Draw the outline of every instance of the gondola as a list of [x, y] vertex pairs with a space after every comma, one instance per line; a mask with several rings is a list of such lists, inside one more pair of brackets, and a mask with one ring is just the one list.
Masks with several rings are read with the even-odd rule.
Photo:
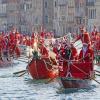
[[36, 56], [38, 57], [33, 57], [32, 61], [29, 63], [27, 68], [29, 72], [33, 79], [47, 79], [56, 77], [57, 73], [53, 68], [53, 64], [51, 62], [50, 58], [46, 57], [48, 58], [44, 57], [40, 58], [41, 57]]
[[73, 62], [63, 62], [63, 66], [64, 65], [62, 70], [60, 71], [59, 72], [59, 73], [61, 84], [65, 89], [72, 88], [85, 88], [89, 87], [89, 86], [91, 83], [91, 81], [94, 77], [94, 72], [93, 63], [91, 62], [79, 62], [75, 61]]

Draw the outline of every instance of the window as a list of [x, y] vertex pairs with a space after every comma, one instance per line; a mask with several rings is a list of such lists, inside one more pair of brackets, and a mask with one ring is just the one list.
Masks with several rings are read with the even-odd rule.
[[45, 23], [48, 23], [48, 16], [45, 16]]
[[35, 21], [35, 23], [38, 24], [38, 18], [36, 16]]
[[97, 0], [86, 0], [86, 5], [89, 6], [94, 6], [96, 1]]
[[68, 32], [72, 32], [72, 28], [70, 27], [68, 27]]
[[7, 0], [2, 0], [2, 4], [7, 3]]
[[45, 2], [45, 8], [47, 8], [47, 2]]
[[74, 17], [72, 16], [68, 16], [67, 20], [69, 23], [73, 23], [74, 21]]
[[20, 7], [20, 9], [24, 9], [24, 4], [21, 4]]
[[76, 24], [81, 24], [85, 23], [85, 20], [81, 17], [77, 17], [76, 21], [78, 23]]
[[89, 9], [88, 14], [88, 18], [91, 19], [96, 19], [96, 9]]
[[24, 5], [24, 7], [25, 11], [32, 8], [32, 4], [28, 3]]
[[55, 7], [57, 7], [57, 2], [55, 0]]
[[62, 20], [65, 21], [66, 19], [66, 17], [64, 16], [62, 16]]

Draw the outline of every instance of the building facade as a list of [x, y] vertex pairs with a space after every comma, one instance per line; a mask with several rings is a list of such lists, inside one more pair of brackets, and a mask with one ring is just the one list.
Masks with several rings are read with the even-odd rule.
[[5, 30], [5, 29], [9, 31], [10, 29], [11, 31], [13, 27], [17, 28], [20, 32], [27, 33], [31, 33], [33, 31], [40, 31], [42, 26], [46, 31], [52, 31], [53, 29], [53, 19], [54, 15], [53, 0], [0, 0], [0, 22], [1, 20], [0, 27], [0, 31]]
[[88, 31], [92, 31], [93, 26], [96, 24], [96, 12], [97, 10], [95, 4], [96, 6], [96, 0], [86, 0], [86, 4], [87, 16], [88, 21], [87, 22], [87, 27]]
[[65, 34], [69, 32], [79, 33], [79, 28], [82, 26], [86, 26], [89, 32], [90, 31], [91, 31], [94, 25], [96, 25], [99, 31], [100, 29], [100, 21], [99, 23], [100, 15], [100, 0], [0, 0], [0, 31], [8, 31], [15, 27], [21, 32], [24, 33], [31, 33], [34, 31], [41, 31], [41, 27], [47, 31], [53, 31], [55, 34], [56, 35], [60, 36]]
[[43, 25], [42, 25], [45, 30], [46, 28], [46, 31], [52, 31], [53, 29], [53, 23], [54, 13], [53, 0], [43, 0], [43, 13], [42, 11], [43, 17], [42, 15], [43, 19]]
[[54, 29], [56, 34], [59, 35], [63, 35], [69, 32], [74, 32], [75, 22], [75, 17], [74, 19], [75, 15], [75, 4], [74, 0], [54, 0]]
[[21, 0], [6, 0], [7, 2], [6, 1], [7, 5], [6, 3], [7, 7], [7, 11], [6, 9], [7, 13], [7, 30], [9, 31], [13, 29], [14, 27], [18, 29], [19, 31], [19, 18], [20, 20], [19, 12], [20, 8], [19, 10], [19, 1]]
[[53, 19], [54, 28], [53, 26], [55, 34], [59, 36], [62, 35], [64, 35], [66, 33], [66, 29], [67, 17], [68, 14], [67, 13], [68, 8], [67, 4], [67, 0], [54, 0], [54, 21]]
[[68, 4], [68, 14], [66, 26], [66, 32], [68, 33], [69, 32], [73, 33], [75, 30], [75, 0], [67, 0]]
[[0, 0], [0, 31], [6, 31], [7, 29], [7, 1], [5, 0]]
[[75, 0], [75, 32], [78, 33], [80, 32], [80, 27], [85, 26], [87, 25], [87, 21], [86, 8], [86, 0]]
[[88, 22], [87, 20], [88, 25], [87, 23], [88, 29], [90, 32], [93, 30], [94, 24], [96, 26], [99, 31], [100, 31], [100, 20], [99, 22], [100, 16], [100, 0], [87, 0], [86, 2], [87, 12]]
[[47, 31], [52, 31], [53, 27], [53, 0], [20, 0], [20, 23], [21, 21], [20, 26], [21, 33], [22, 32], [28, 32], [37, 31], [41, 31], [41, 27]]

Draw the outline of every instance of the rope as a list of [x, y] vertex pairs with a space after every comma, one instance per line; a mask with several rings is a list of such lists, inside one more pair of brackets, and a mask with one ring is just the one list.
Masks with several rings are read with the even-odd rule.
[[[47, 62], [44, 60], [43, 60], [45, 64], [47, 70], [49, 71], [53, 71], [53, 69], [49, 69], [47, 66]], [[51, 67], [52, 67], [52, 65], [48, 63]]]

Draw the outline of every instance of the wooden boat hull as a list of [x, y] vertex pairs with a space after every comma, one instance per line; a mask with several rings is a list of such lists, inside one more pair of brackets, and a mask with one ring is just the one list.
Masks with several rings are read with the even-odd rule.
[[61, 78], [61, 82], [63, 87], [66, 88], [86, 88], [90, 86], [91, 82], [91, 80], [87, 79], [81, 80], [83, 79], [79, 79], [69, 78]]
[[28, 67], [28, 70], [33, 79], [44, 79], [53, 78], [57, 76], [57, 72], [56, 74], [55, 70], [52, 69], [52, 65], [48, 64], [50, 63], [50, 61], [47, 57], [46, 59], [33, 59], [30, 63]]

